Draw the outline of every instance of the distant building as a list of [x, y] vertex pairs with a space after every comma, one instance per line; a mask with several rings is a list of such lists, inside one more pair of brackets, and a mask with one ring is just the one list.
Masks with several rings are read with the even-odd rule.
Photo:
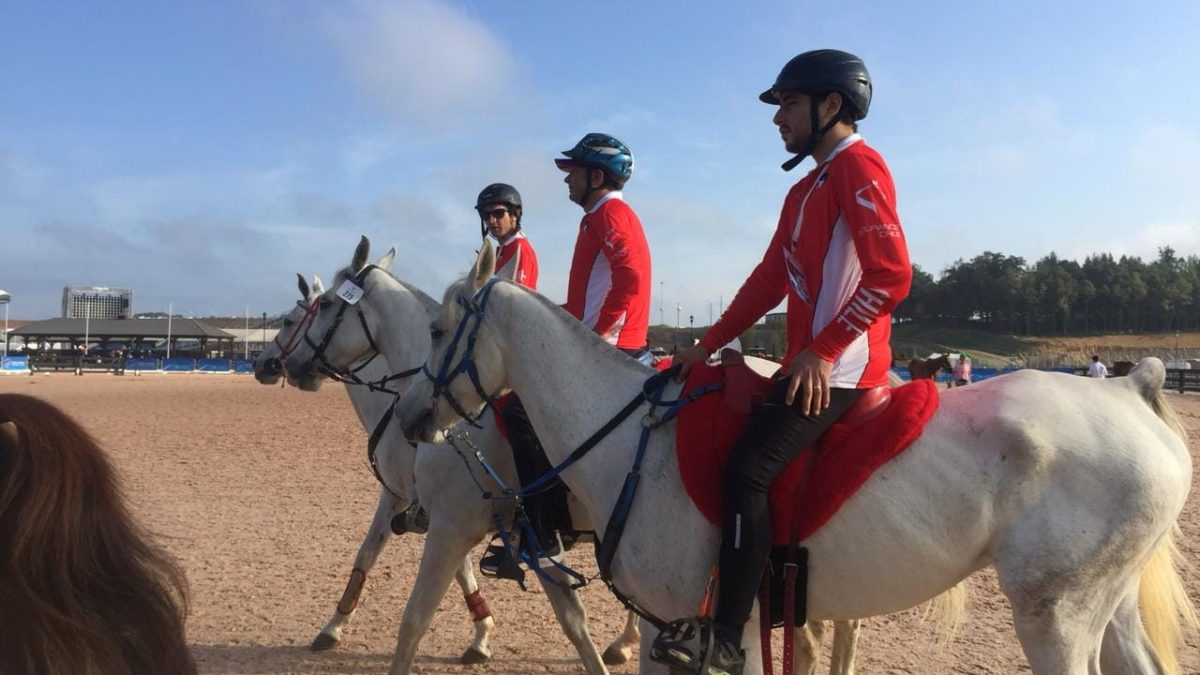
[[132, 316], [132, 290], [127, 288], [103, 287], [88, 287], [70, 286], [64, 288], [62, 302], [62, 318], [75, 319], [126, 319]]
[[765, 315], [765, 325], [770, 326], [786, 326], [787, 320], [787, 312], [778, 312], [776, 313], [769, 313]]

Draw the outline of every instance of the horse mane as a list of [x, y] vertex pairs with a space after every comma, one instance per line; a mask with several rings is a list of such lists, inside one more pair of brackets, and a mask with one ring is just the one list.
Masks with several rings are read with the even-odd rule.
[[185, 640], [186, 580], [178, 564], [153, 542], [128, 511], [115, 470], [100, 447], [77, 422], [47, 402], [21, 394], [0, 394], [0, 673], [43, 673], [49, 675], [137, 675], [148, 673], [189, 675], [198, 672]]
[[[437, 302], [430, 296], [417, 287], [401, 279], [389, 270], [382, 267], [376, 267], [376, 270], [385, 273], [397, 284], [414, 295], [430, 315], [436, 315], [439, 309]], [[339, 270], [334, 277], [334, 281], [331, 285], [331, 289], [335, 289], [340, 285], [337, 280], [351, 278], [356, 274], [348, 266]]]
[[[608, 349], [596, 350], [601, 359], [609, 360], [615, 365], [628, 367], [632, 365], [649, 372], [653, 369], [644, 366], [606, 342], [597, 334], [560, 306], [534, 290], [507, 279], [502, 279], [498, 282], [512, 287], [529, 295], [538, 301], [549, 311], [564, 319], [564, 324], [582, 341], [597, 345], [604, 345]], [[455, 306], [454, 299], [470, 280], [469, 276], [455, 281], [446, 291], [443, 301], [443, 311], [448, 311]]]

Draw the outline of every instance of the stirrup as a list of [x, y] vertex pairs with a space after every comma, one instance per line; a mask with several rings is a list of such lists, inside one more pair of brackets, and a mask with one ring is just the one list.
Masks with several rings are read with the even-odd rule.
[[395, 515], [391, 520], [390, 527], [393, 533], [397, 535], [402, 535], [406, 533], [423, 534], [427, 533], [429, 525], [429, 515], [418, 502], [414, 501], [403, 511]]
[[485, 555], [480, 559], [480, 572], [484, 577], [506, 579], [523, 583], [525, 574], [519, 563], [508, 548], [502, 542], [498, 544], [491, 544], [487, 547]]
[[653, 642], [650, 653], [651, 660], [669, 666], [673, 675], [741, 675], [745, 659], [729, 664], [714, 662], [716, 647], [715, 627], [711, 618], [688, 618], [671, 621], [661, 630]]

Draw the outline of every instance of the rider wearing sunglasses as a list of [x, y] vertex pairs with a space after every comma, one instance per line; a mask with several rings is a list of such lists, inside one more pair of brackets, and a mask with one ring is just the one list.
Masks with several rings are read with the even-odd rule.
[[475, 207], [480, 216], [482, 236], [490, 235], [498, 242], [496, 269], [501, 269], [515, 256], [519, 256], [513, 280], [526, 287], [536, 290], [538, 275], [537, 257], [532, 245], [521, 229], [522, 203], [520, 193], [512, 186], [501, 182], [486, 186], [480, 193]]

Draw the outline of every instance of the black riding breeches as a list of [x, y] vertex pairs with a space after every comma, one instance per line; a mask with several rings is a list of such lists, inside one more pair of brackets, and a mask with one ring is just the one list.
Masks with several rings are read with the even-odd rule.
[[784, 404], [790, 378], [783, 378], [774, 385], [764, 405], [754, 410], [745, 430], [732, 449], [723, 479], [722, 538], [719, 562], [719, 591], [715, 622], [726, 640], [740, 641], [742, 627], [749, 617], [771, 547], [771, 522], [767, 492], [775, 480], [803, 451], [811, 447], [830, 426], [859, 399], [866, 390], [832, 388], [830, 406], [816, 416], [809, 416], [799, 413], [802, 397], [798, 392], [791, 407]]
[[[516, 467], [521, 485], [527, 485], [549, 471], [552, 467], [534, 431], [521, 401], [514, 393], [506, 404], [502, 417], [513, 452]], [[559, 480], [537, 493], [525, 497], [523, 501], [526, 513], [540, 542], [544, 545], [553, 538], [554, 530], [569, 526], [565, 485]]]

